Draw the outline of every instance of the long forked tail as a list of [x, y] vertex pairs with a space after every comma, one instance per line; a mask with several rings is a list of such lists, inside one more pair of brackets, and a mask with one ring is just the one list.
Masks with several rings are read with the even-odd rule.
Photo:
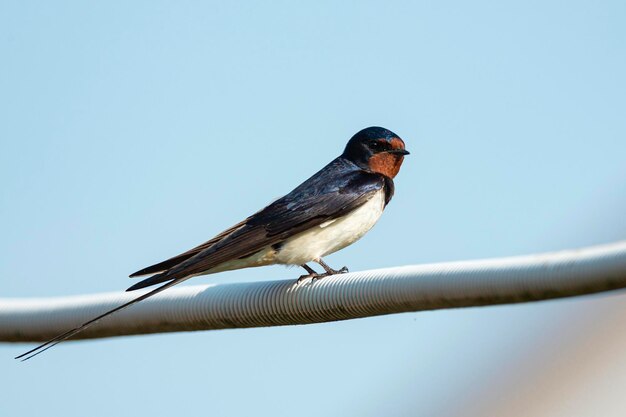
[[115, 308], [104, 313], [84, 323], [79, 326], [61, 334], [46, 342], [14, 358], [25, 361], [41, 353], [84, 330], [105, 317], [159, 293], [192, 277], [188, 276], [186, 277], [176, 278], [159, 287]]

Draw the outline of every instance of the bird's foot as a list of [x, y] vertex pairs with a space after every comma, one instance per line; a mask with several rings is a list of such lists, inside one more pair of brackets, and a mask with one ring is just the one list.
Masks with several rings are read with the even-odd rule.
[[314, 261], [323, 267], [326, 272], [323, 276], [328, 276], [332, 275], [345, 273], [349, 272], [348, 268], [345, 266], [338, 270], [336, 270], [327, 265], [321, 258]]
[[319, 274], [315, 277], [312, 278], [312, 282], [314, 282], [330, 275], [331, 274], [325, 273], [321, 274]]
[[320, 259], [315, 261], [325, 269], [325, 273], [320, 274], [315, 271], [306, 264], [301, 265], [308, 273], [308, 274], [300, 276], [297, 281], [298, 284], [310, 278], [313, 282], [325, 277], [333, 275], [345, 273], [349, 272], [348, 268], [345, 266], [338, 270], [333, 269], [325, 263]]
[[313, 281], [319, 278], [322, 275], [326, 275], [324, 274], [319, 274], [315, 272], [304, 275], [302, 275], [297, 279], [297, 283], [300, 283], [308, 279], [312, 279]]
[[349, 269], [345, 266], [344, 265], [341, 269], [337, 270], [331, 269], [331, 272], [333, 272], [329, 275], [339, 274], [348, 273], [349, 271]]
[[297, 283], [300, 283], [310, 278], [314, 280], [321, 275], [319, 274], [305, 263], [305, 264], [300, 265], [308, 272], [308, 274], [300, 276], [297, 281]]
[[349, 272], [348, 268], [345, 266], [338, 270], [333, 269], [329, 267], [327, 268], [325, 273], [321, 274], [319, 274], [311, 279], [313, 280], [311, 281], [316, 281], [325, 277], [331, 276], [334, 275], [341, 274]]

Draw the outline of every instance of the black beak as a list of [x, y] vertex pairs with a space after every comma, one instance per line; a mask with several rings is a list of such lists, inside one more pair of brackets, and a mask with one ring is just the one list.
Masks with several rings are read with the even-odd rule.
[[408, 155], [411, 153], [405, 149], [393, 149], [386, 152], [388, 152], [389, 153], [403, 155]]

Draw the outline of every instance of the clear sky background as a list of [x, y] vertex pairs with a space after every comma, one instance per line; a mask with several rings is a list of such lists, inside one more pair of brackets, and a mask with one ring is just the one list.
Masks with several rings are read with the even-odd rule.
[[[0, 297], [41, 297], [123, 290], [132, 283], [127, 274], [199, 244], [287, 192], [343, 151], [346, 141], [363, 126], [382, 125], [401, 135], [411, 153], [396, 180], [396, 195], [378, 225], [360, 242], [326, 259], [331, 265], [359, 270], [389, 266], [523, 254], [609, 242], [626, 237], [626, 5], [622, 1], [333, 2], [2, 2], [0, 6]], [[229, 416], [424, 416], [461, 415], [467, 407], [489, 404], [500, 381], [533, 364], [533, 357], [608, 302], [626, 309], [626, 296], [617, 294], [524, 305], [406, 314], [308, 326], [137, 336], [63, 344], [24, 364], [11, 359], [32, 345], [0, 345], [0, 415], [12, 416], [210, 415]], [[190, 284], [296, 278], [301, 270], [270, 267], [196, 278]], [[498, 401], [516, 393], [500, 391]], [[622, 354], [608, 362], [626, 362]]]

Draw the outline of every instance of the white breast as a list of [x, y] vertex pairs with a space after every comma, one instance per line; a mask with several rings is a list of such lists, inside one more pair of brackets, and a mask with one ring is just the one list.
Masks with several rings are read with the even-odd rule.
[[315, 228], [305, 231], [286, 240], [275, 257], [275, 263], [300, 265], [322, 257], [344, 248], [358, 240], [368, 232], [380, 218], [384, 208], [385, 194], [382, 188], [366, 203], [343, 217], [328, 221]]

